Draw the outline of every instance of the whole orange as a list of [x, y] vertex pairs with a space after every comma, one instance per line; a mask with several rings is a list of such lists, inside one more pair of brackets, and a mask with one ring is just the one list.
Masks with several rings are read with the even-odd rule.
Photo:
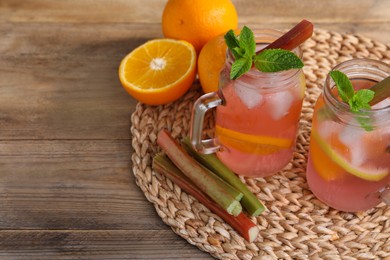
[[194, 46], [198, 54], [203, 46], [204, 45], [215, 36], [226, 32], [230, 29], [236, 29], [238, 25], [238, 17], [235, 7], [230, 0], [168, 0], [162, 15], [162, 26], [164, 37], [185, 40], [189, 42]]
[[221, 70], [225, 63], [227, 46], [225, 42], [224, 36], [223, 34], [215, 37], [205, 44], [200, 53], [198, 59], [198, 67], [197, 69], [199, 80], [203, 90], [205, 93], [217, 91], [218, 87], [219, 79], [219, 75]]

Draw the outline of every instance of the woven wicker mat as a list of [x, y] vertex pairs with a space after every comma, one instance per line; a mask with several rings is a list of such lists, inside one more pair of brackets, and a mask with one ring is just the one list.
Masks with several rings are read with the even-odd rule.
[[[248, 243], [227, 224], [192, 197], [185, 193], [168, 179], [152, 171], [151, 166], [153, 156], [159, 149], [156, 144], [156, 137], [159, 130], [166, 128], [178, 139], [188, 134], [191, 110], [194, 100], [201, 95], [200, 87], [196, 82], [187, 94], [175, 102], [161, 106], [147, 106], [139, 103], [131, 117], [132, 145], [135, 151], [132, 156], [133, 170], [137, 184], [142, 190], [147, 198], [154, 206], [159, 216], [177, 234], [192, 244], [218, 258], [223, 259], [379, 259], [390, 258], [390, 208], [381, 204], [369, 211], [355, 214], [336, 211], [328, 207], [315, 198], [308, 188], [305, 178], [305, 172], [313, 106], [320, 92], [326, 75], [333, 66], [348, 59], [366, 57], [377, 59], [390, 63], [390, 46], [357, 35], [343, 34], [321, 30], [316, 30], [312, 38], [303, 44], [304, 71], [307, 79], [307, 90], [302, 112], [296, 151], [292, 160], [284, 170], [271, 177], [255, 179], [242, 179], [266, 206], [268, 210], [253, 220], [260, 229], [259, 237], [252, 243]], [[212, 118], [207, 121], [212, 126]]]

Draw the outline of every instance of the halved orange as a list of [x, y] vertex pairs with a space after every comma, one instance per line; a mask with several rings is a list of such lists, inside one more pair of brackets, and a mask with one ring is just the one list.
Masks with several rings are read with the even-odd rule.
[[279, 151], [282, 149], [289, 149], [293, 145], [293, 141], [289, 139], [269, 136], [248, 134], [236, 131], [229, 129], [216, 125], [215, 131], [219, 141], [223, 145], [233, 148], [242, 152], [253, 154], [263, 154], [261, 155], [271, 154]]
[[182, 96], [191, 87], [196, 75], [196, 53], [194, 47], [186, 41], [169, 39], [156, 39], [147, 42], [130, 52], [121, 62], [119, 68], [119, 78], [124, 89], [132, 96], [140, 102], [151, 105], [155, 105], [166, 104], [175, 100]]

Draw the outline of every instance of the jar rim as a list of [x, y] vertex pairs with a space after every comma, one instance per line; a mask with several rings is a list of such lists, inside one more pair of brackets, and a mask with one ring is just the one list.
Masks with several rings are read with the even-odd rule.
[[[383, 78], [374, 81], [378, 82], [386, 77], [390, 76], [390, 65], [386, 63], [377, 60], [366, 58], [354, 58], [349, 60], [342, 62], [331, 69], [331, 71], [339, 70], [346, 74], [348, 78], [360, 75], [362, 75], [352, 71], [355, 69], [362, 69], [367, 67], [369, 64], [375, 72], [379, 72], [383, 74]], [[345, 111], [350, 111], [349, 105], [337, 98], [332, 90], [336, 85], [331, 77], [329, 72], [326, 77], [324, 86], [323, 91], [325, 98], [334, 106], [340, 107]], [[360, 112], [367, 114], [371, 114], [377, 112], [389, 110], [390, 112], [390, 105], [382, 107], [371, 109], [361, 109]], [[365, 73], [364, 76], [368, 76], [370, 74]], [[353, 74], [349, 74], [350, 71]], [[361, 76], [360, 78], [365, 79]], [[384, 75], [387, 74], [387, 76]]]
[[[324, 101], [337, 118], [337, 119], [346, 124], [361, 128], [362, 126], [359, 122], [365, 122], [359, 120], [369, 120], [375, 128], [376, 126], [387, 125], [390, 121], [390, 105], [372, 109], [362, 109], [357, 112], [352, 112], [349, 105], [338, 98], [337, 94], [333, 91], [336, 87], [335, 83], [328, 72], [324, 83], [323, 92]], [[367, 80], [375, 82], [379, 82], [390, 75], [390, 65], [376, 60], [365, 58], [355, 58], [343, 62], [334, 67], [331, 71], [338, 70], [346, 74], [349, 79], [358, 79]]]

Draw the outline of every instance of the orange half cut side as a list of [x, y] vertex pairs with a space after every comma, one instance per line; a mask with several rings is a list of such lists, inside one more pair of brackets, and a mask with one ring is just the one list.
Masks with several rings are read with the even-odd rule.
[[122, 60], [119, 69], [119, 78], [124, 89], [132, 96], [141, 102], [152, 105], [166, 104], [175, 100], [182, 96], [191, 87], [196, 75], [196, 53], [194, 47], [187, 42], [179, 40], [167, 39], [157, 39], [149, 41], [135, 49]]

